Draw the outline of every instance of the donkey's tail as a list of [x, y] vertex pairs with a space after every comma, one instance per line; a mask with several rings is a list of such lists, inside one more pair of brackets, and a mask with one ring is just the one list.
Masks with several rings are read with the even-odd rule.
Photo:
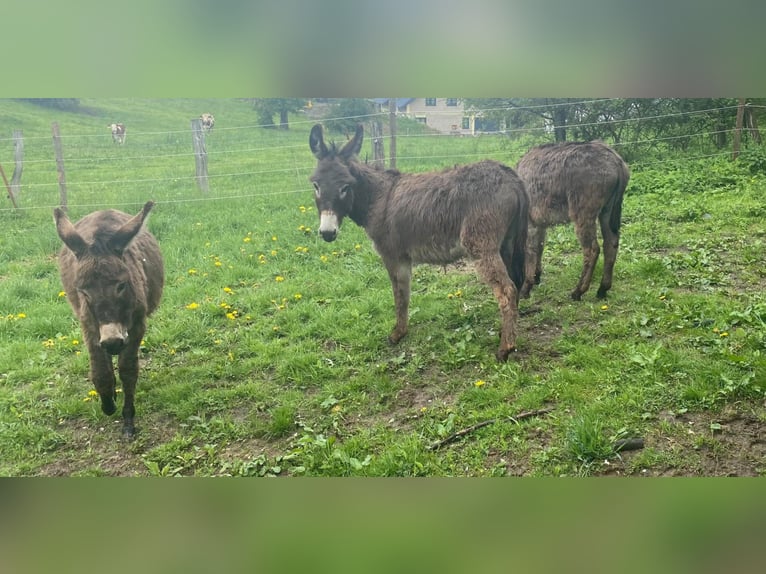
[[508, 273], [516, 288], [520, 291], [524, 283], [525, 277], [525, 255], [528, 227], [528, 205], [525, 199], [521, 204], [515, 219], [509, 227], [503, 242], [501, 249], [501, 254], [505, 262]]
[[627, 187], [630, 177], [630, 172], [626, 164], [620, 158], [620, 167], [618, 179], [609, 201], [608, 201], [603, 210], [609, 212], [609, 225], [610, 229], [615, 235], [619, 235], [621, 224], [622, 205], [623, 201], [624, 193]]

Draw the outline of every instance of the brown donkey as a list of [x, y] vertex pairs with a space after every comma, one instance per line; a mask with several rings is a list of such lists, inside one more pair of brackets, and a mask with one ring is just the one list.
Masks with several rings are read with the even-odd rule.
[[73, 225], [61, 209], [54, 209], [54, 216], [58, 234], [64, 243], [59, 255], [59, 264], [62, 283], [71, 307], [80, 321], [82, 333], [89, 353], [91, 381], [100, 395], [102, 411], [109, 416], [115, 412], [116, 384], [112, 356], [118, 355], [117, 365], [124, 393], [123, 420], [123, 434], [128, 438], [134, 437], [134, 397], [139, 368], [138, 353], [146, 327], [146, 317], [156, 309], [161, 297], [164, 281], [163, 261], [157, 241], [142, 225], [154, 204], [150, 201], [145, 204], [141, 212], [133, 217], [117, 210], [98, 211], [85, 216]]
[[630, 175], [629, 169], [621, 157], [606, 144], [594, 141], [546, 144], [532, 148], [522, 157], [517, 166], [517, 172], [524, 182], [530, 199], [528, 240], [527, 238], [525, 282], [521, 290], [521, 298], [528, 297], [533, 285], [540, 282], [542, 255], [548, 227], [572, 221], [583, 252], [584, 264], [580, 279], [571, 294], [571, 299], [578, 300], [589, 288], [600, 250], [597, 238], [596, 218], [599, 222], [603, 241], [604, 261], [602, 280], [596, 296], [603, 299], [611, 287], [613, 271], [618, 249], [623, 197]]
[[311, 129], [309, 145], [318, 162], [310, 179], [314, 186], [316, 203], [320, 217], [319, 232], [326, 241], [334, 241], [345, 215], [364, 228], [382, 259], [391, 279], [396, 311], [396, 325], [389, 337], [390, 343], [397, 343], [407, 332], [412, 264], [422, 263], [445, 264], [466, 257], [475, 259], [478, 276], [491, 287], [498, 302], [502, 319], [501, 340], [495, 357], [502, 362], [516, 349], [516, 326], [518, 319], [518, 291], [524, 280], [524, 250], [528, 221], [528, 200], [522, 182], [511, 168], [490, 160], [429, 173], [403, 174], [395, 170], [383, 170], [359, 162], [357, 157], [363, 141], [363, 127], [359, 125], [353, 138], [340, 149], [324, 144], [322, 126], [318, 124]]

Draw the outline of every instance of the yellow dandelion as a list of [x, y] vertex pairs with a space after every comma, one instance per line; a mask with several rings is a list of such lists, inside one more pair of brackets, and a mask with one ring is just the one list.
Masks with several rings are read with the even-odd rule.
[[55, 342], [51, 339], [48, 339], [42, 343], [44, 347], [49, 348], [51, 348], [55, 346]]
[[599, 308], [602, 310], [608, 310], [608, 305], [603, 305]]
[[272, 327], [272, 329], [274, 332], [278, 332], [280, 330], [279, 326], [276, 326], [276, 325]]
[[221, 261], [217, 260], [216, 260], [214, 264], [217, 267], [221, 267], [222, 265]]
[[425, 413], [427, 411], [427, 407], [424, 406], [420, 408], [420, 412], [423, 413]]
[[715, 333], [718, 333], [719, 331], [720, 330], [716, 327], [711, 330]]
[[220, 339], [216, 339], [213, 342], [215, 343], [213, 344], [220, 345], [222, 341]]
[[342, 409], [340, 405], [337, 404], [333, 406], [331, 410], [332, 413], [339, 413]]
[[94, 397], [98, 396], [98, 392], [94, 390], [90, 390], [88, 393], [88, 396], [93, 397]]
[[243, 238], [243, 242], [247, 243], [251, 242], [251, 237], [247, 236], [248, 237]]
[[478, 388], [483, 386], [487, 383], [483, 380], [477, 380], [474, 384], [474, 386]]
[[321, 255], [320, 257], [320, 261], [325, 262], [329, 261], [328, 260], [328, 257], [325, 255]]
[[270, 254], [272, 257], [277, 255], [277, 251], [276, 250], [272, 250], [271, 249]]
[[197, 274], [197, 269], [193, 268], [191, 268], [188, 270], [188, 274], [190, 275], [194, 275]]
[[721, 332], [719, 336], [723, 338], [724, 337], [728, 337], [729, 335], [729, 333], [725, 331], [723, 332]]
[[233, 290], [229, 287], [228, 286], [223, 288], [223, 291], [228, 294], [232, 294], [233, 292]]
[[275, 278], [275, 281], [278, 282], [282, 282], [286, 279], [283, 276], [279, 275], [278, 274]]
[[66, 296], [66, 292], [65, 291], [61, 291], [58, 293], [58, 297], [61, 298]]
[[356, 245], [355, 243], [355, 248], [356, 250], [360, 250], [361, 248], [361, 244], [357, 243]]
[[72, 345], [75, 346], [79, 345], [79, 340], [75, 339], [72, 340]]
[[91, 397], [84, 397], [83, 400], [83, 402], [88, 402], [92, 400]]
[[227, 312], [226, 315], [227, 318], [231, 320], [235, 320], [236, 318], [236, 313], [234, 312]]
[[26, 314], [22, 312], [17, 314], [17, 318], [22, 319], [27, 317], [27, 315]]
[[303, 205], [299, 206], [300, 213], [305, 213], [307, 210], [308, 209], [304, 206]]
[[191, 304], [186, 305], [186, 309], [193, 310], [197, 309], [199, 307], [198, 303], [194, 302], [190, 303]]
[[298, 293], [294, 294], [294, 299], [296, 300], [300, 300], [302, 298], [302, 294], [301, 293]]
[[272, 241], [277, 241], [277, 236], [275, 235], [274, 234], [271, 238]]

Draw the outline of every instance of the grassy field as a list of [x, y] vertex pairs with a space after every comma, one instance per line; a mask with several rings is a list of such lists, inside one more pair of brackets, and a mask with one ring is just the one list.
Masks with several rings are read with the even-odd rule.
[[[668, 161], [634, 167], [623, 211], [623, 228], [613, 287], [607, 301], [597, 301], [594, 287], [577, 303], [568, 298], [581, 270], [581, 256], [571, 226], [551, 229], [544, 257], [542, 282], [521, 305], [519, 353], [505, 365], [494, 361], [500, 319], [494, 298], [464, 263], [448, 270], [423, 265], [414, 271], [409, 335], [395, 348], [385, 342], [395, 318], [388, 276], [362, 230], [346, 220], [337, 241], [329, 244], [317, 239], [318, 219], [308, 178], [315, 162], [307, 143], [312, 120], [295, 115], [288, 131], [261, 129], [248, 102], [232, 100], [83, 100], [80, 113], [59, 112], [13, 101], [0, 101], [0, 161], [9, 177], [13, 164], [12, 128], [24, 131], [25, 161], [19, 210], [0, 205], [0, 476], [257, 476], [758, 475], [766, 472], [766, 297], [766, 175], [756, 153], [735, 163], [725, 158]], [[121, 441], [119, 414], [106, 418], [91, 390], [79, 326], [62, 294], [55, 257], [60, 245], [51, 216], [60, 194], [50, 136], [52, 121], [60, 123], [70, 216], [74, 220], [93, 210], [114, 207], [135, 214], [148, 198], [158, 202], [147, 223], [163, 248], [167, 281], [161, 307], [149, 320], [136, 399], [137, 440]], [[398, 168], [404, 171], [423, 171], [490, 157], [513, 165], [532, 143], [493, 136], [462, 138], [432, 136], [412, 125], [400, 129]], [[216, 126], [207, 139], [210, 192], [196, 189], [189, 120], [206, 111], [215, 114]], [[116, 120], [128, 126], [125, 146], [114, 145], [106, 125]], [[643, 448], [616, 452], [622, 439], [643, 439]]]

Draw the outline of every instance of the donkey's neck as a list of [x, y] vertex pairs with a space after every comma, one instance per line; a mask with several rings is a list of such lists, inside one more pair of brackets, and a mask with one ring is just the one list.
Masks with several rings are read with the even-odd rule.
[[364, 164], [358, 163], [351, 167], [352, 174], [357, 180], [354, 190], [353, 204], [349, 216], [354, 222], [364, 228], [368, 226], [370, 213], [377, 202], [390, 193], [400, 175], [397, 170], [384, 170]]

